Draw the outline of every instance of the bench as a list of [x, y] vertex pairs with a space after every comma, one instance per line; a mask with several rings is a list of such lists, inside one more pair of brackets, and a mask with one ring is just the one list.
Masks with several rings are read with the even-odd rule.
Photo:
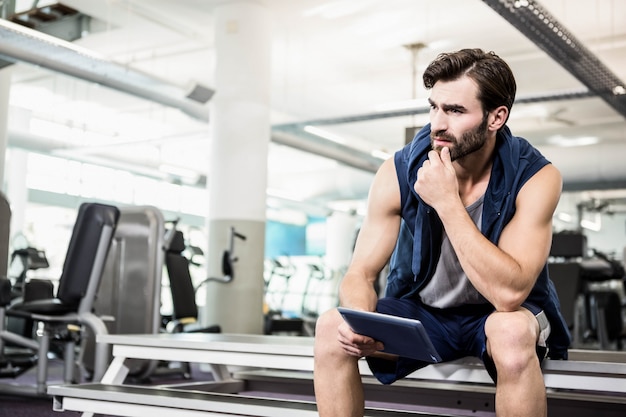
[[[48, 387], [48, 393], [54, 397], [54, 408], [59, 411], [66, 410], [121, 416], [171, 416], [176, 409], [175, 415], [189, 416], [210, 411], [216, 415], [273, 416], [316, 415], [312, 386], [313, 356], [313, 339], [306, 337], [181, 333], [176, 334], [126, 335], [98, 335], [98, 342], [112, 345], [113, 359], [100, 383]], [[457, 361], [429, 366], [390, 386], [384, 386], [375, 381], [364, 360], [358, 363], [363, 377], [369, 416], [417, 415], [493, 415], [494, 385], [479, 361], [471, 357]], [[582, 417], [592, 414], [614, 417], [626, 414], [626, 353], [620, 352], [572, 350], [569, 361], [544, 361], [544, 379], [547, 387], [550, 416]], [[215, 380], [192, 386], [137, 386], [124, 384], [128, 370], [123, 363], [131, 358], [170, 361], [180, 361], [209, 364]]]

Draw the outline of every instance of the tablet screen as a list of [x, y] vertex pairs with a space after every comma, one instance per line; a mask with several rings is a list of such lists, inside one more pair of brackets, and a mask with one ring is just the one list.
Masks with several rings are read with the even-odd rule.
[[431, 363], [441, 362], [441, 357], [435, 349], [422, 324], [419, 320], [410, 319], [373, 312], [369, 312], [339, 307], [338, 310], [354, 332], [376, 339], [384, 344], [384, 352], [420, 360]]

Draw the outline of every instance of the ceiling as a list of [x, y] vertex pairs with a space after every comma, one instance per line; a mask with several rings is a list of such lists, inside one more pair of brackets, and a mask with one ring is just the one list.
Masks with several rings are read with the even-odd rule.
[[[272, 20], [271, 117], [274, 132], [268, 161], [268, 192], [283, 204], [313, 213], [337, 209], [361, 210], [377, 163], [383, 162], [370, 154], [373, 150], [391, 153], [405, 144], [405, 128], [427, 124], [427, 92], [422, 89], [419, 76], [427, 64], [439, 53], [473, 46], [495, 51], [511, 65], [518, 82], [518, 103], [514, 106], [509, 124], [515, 135], [526, 137], [543, 151], [563, 172], [566, 190], [582, 190], [581, 198], [595, 196], [624, 199], [626, 186], [626, 118], [584, 84], [482, 0], [259, 0], [270, 12]], [[195, 171], [191, 183], [207, 176], [210, 123], [170, 105], [123, 92], [39, 66], [18, 62], [13, 67], [10, 101], [9, 142], [12, 146], [103, 164], [157, 177], [164, 175], [164, 167]], [[64, 4], [92, 17], [88, 33], [74, 43], [122, 67], [153, 78], [182, 91], [196, 84], [214, 86], [214, 9], [230, 1], [207, 0], [65, 0]], [[589, 0], [581, 3], [565, 0], [539, 0], [539, 4], [592, 53], [595, 60], [621, 80], [626, 80], [626, 2], [619, 0]], [[344, 142], [342, 146], [302, 130], [308, 124]], [[304, 151], [317, 143], [330, 159]], [[417, 100], [410, 111], [397, 109], [409, 100]], [[411, 50], [408, 45], [424, 45]], [[571, 147], [578, 142], [591, 144]]]

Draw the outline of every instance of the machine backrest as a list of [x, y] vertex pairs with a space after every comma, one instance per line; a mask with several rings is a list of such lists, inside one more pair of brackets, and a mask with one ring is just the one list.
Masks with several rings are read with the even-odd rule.
[[577, 258], [583, 258], [587, 256], [587, 240], [586, 236], [579, 232], [575, 231], [562, 231], [564, 232], [554, 233], [552, 237], [552, 243], [550, 252], [550, 256], [568, 259]]
[[581, 292], [581, 267], [579, 263], [575, 262], [563, 262], [561, 263], [549, 263], [548, 267], [550, 278], [554, 284], [556, 290], [560, 301], [562, 315], [570, 329], [574, 327], [576, 307], [576, 301], [578, 296]]
[[6, 276], [8, 271], [9, 244], [10, 236], [11, 208], [5, 195], [0, 190], [0, 278]]
[[[90, 311], [97, 290], [107, 254], [120, 213], [118, 207], [97, 203], [84, 203], [80, 206], [69, 244], [56, 297], [65, 304], [76, 307], [79, 311]], [[86, 303], [82, 304], [84, 298]]]
[[193, 318], [197, 318], [198, 311], [195, 299], [195, 291], [189, 269], [189, 261], [182, 253], [185, 248], [184, 237], [183, 232], [176, 230], [173, 235], [166, 253], [165, 261], [169, 279], [172, 296], [173, 314], [173, 319]]

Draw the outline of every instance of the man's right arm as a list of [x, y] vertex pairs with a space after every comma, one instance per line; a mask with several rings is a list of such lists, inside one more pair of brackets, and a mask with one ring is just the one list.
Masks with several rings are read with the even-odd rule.
[[367, 213], [357, 239], [351, 263], [342, 281], [340, 288], [340, 304], [347, 307], [371, 311], [375, 310], [377, 295], [374, 289], [374, 284], [382, 270], [388, 262], [396, 243], [400, 225], [401, 200], [399, 187], [393, 158], [389, 158], [382, 164], [375, 177], [369, 192]]

